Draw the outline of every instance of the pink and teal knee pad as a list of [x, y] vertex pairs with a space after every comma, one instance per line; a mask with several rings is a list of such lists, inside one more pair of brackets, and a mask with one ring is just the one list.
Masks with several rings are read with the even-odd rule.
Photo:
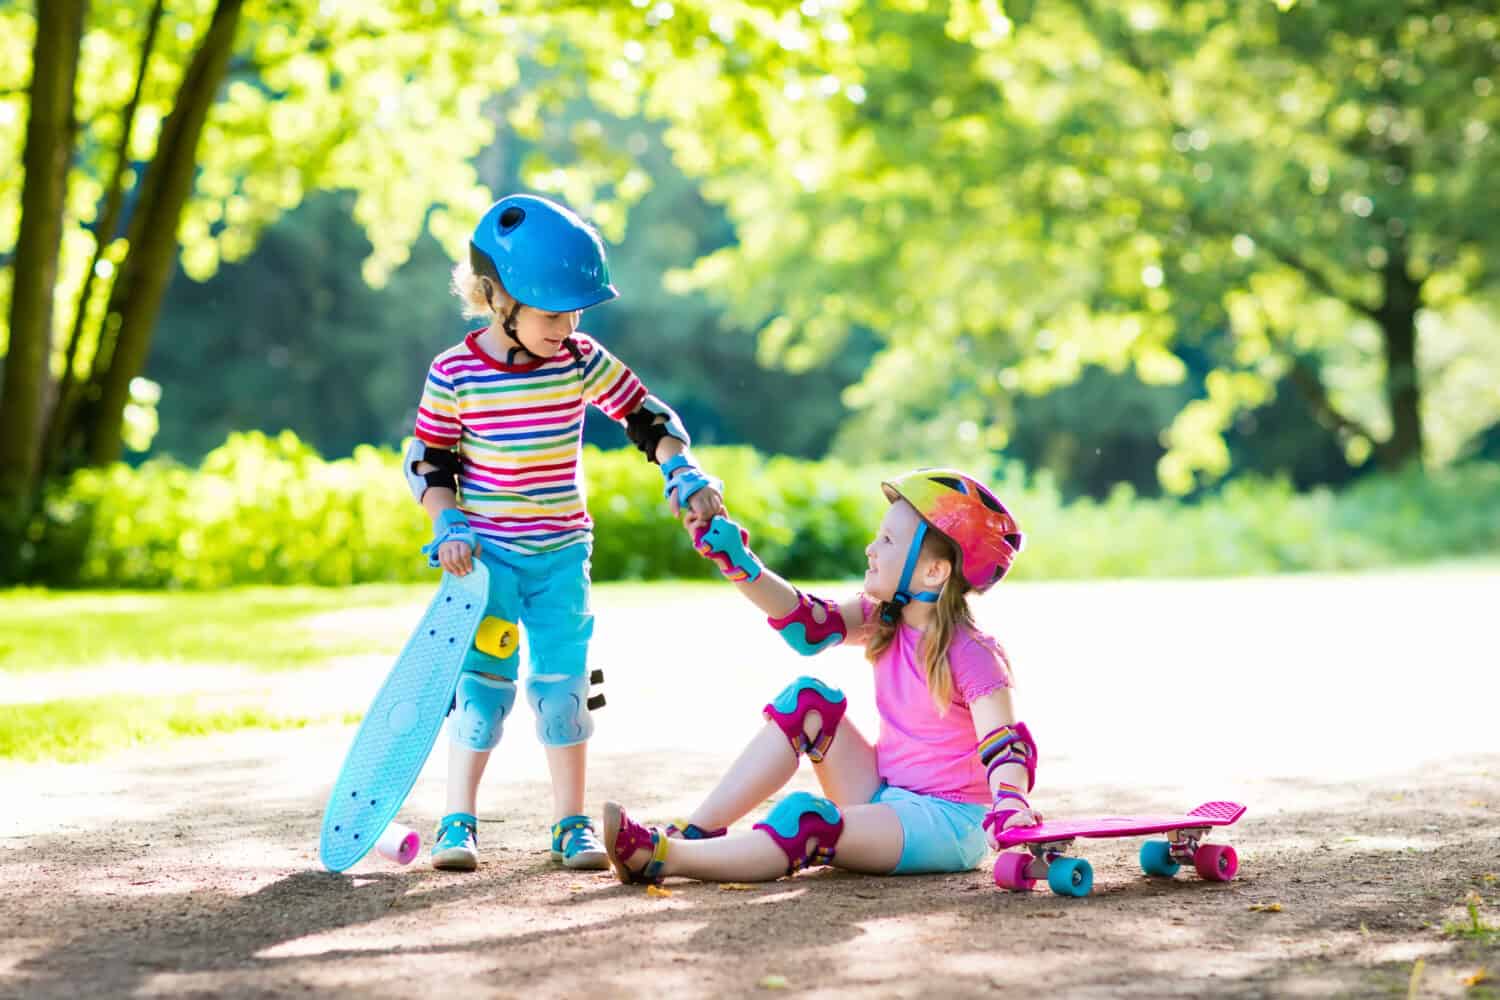
[[845, 825], [838, 807], [831, 800], [799, 790], [789, 795], [776, 805], [763, 821], [754, 825], [754, 829], [766, 832], [788, 857], [788, 875], [810, 866], [831, 863], [835, 855], [836, 846]]
[[[838, 726], [847, 708], [847, 702], [842, 691], [830, 687], [813, 677], [803, 676], [794, 681], [765, 706], [763, 713], [766, 719], [777, 725], [786, 735], [793, 750], [799, 756], [804, 754], [814, 763], [822, 761], [833, 741]], [[808, 737], [805, 724], [808, 713], [815, 710], [820, 714], [820, 729], [812, 736]]]

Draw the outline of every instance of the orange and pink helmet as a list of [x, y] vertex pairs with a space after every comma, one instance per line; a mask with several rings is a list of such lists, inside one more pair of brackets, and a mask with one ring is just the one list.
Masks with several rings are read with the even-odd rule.
[[[1015, 518], [993, 493], [975, 478], [956, 470], [943, 468], [925, 468], [911, 471], [881, 484], [888, 501], [904, 499], [914, 507], [926, 526], [938, 532], [952, 542], [959, 554], [957, 570], [974, 590], [983, 593], [1005, 576], [1024, 543], [1024, 537]], [[914, 565], [922, 535], [920, 531], [914, 541], [907, 571]], [[911, 577], [905, 575], [899, 590], [905, 591]], [[907, 595], [922, 600], [922, 595]]]

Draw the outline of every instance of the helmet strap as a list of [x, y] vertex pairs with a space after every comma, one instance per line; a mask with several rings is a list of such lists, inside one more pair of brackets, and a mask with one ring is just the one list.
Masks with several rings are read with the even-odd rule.
[[914, 600], [926, 603], [936, 603], [940, 597], [939, 592], [933, 591], [912, 592], [909, 590], [927, 528], [927, 523], [920, 522], [915, 532], [907, 554], [901, 577], [892, 600], [886, 605], [889, 610], [889, 617], [883, 611], [882, 618], [889, 624], [893, 624], [896, 616], [905, 605]]
[[528, 353], [516, 333], [516, 317], [522, 304], [515, 300], [502, 319], [502, 331], [515, 342], [515, 346], [509, 349], [506, 360], [507, 364], [514, 364], [517, 353]]

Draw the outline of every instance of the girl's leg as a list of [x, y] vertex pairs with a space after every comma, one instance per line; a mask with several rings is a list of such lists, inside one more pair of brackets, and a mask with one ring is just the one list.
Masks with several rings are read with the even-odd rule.
[[705, 830], [714, 830], [732, 825], [787, 783], [797, 770], [799, 757], [792, 750], [782, 730], [767, 722], [750, 742], [705, 799], [688, 817], [690, 822]]
[[845, 809], [869, 803], [881, 786], [874, 748], [850, 720], [844, 720], [822, 761], [814, 763], [814, 772], [826, 796]]
[[[788, 874], [789, 857], [786, 849], [765, 829], [705, 840], [671, 840], [666, 849], [659, 877], [677, 876], [716, 881], [769, 881]], [[842, 869], [886, 875], [897, 867], [905, 840], [898, 815], [889, 806], [865, 803], [840, 810], [843, 828], [837, 837], [833, 863]], [[605, 843], [617, 844], [624, 812], [611, 802], [605, 812]], [[652, 848], [641, 843], [620, 860], [630, 871], [639, 872], [652, 859]], [[798, 845], [806, 855], [806, 845]]]
[[[843, 693], [827, 688], [807, 677], [790, 684], [766, 709], [769, 721], [745, 748], [714, 789], [688, 818], [692, 823], [707, 831], [733, 825], [786, 783], [795, 773], [801, 753], [818, 754], [815, 771], [828, 796], [841, 805], [867, 803], [880, 785], [873, 749], [852, 723], [843, 719]], [[795, 749], [787, 730], [803, 736]], [[820, 744], [826, 747], [819, 754], [816, 748]]]

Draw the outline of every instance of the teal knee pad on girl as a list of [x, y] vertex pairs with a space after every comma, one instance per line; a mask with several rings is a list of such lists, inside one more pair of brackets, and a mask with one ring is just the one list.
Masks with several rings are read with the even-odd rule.
[[788, 857], [788, 875], [808, 866], [831, 863], [844, 825], [840, 809], [829, 799], [798, 790], [789, 795], [776, 805], [763, 821], [754, 825], [754, 829], [766, 832]]

